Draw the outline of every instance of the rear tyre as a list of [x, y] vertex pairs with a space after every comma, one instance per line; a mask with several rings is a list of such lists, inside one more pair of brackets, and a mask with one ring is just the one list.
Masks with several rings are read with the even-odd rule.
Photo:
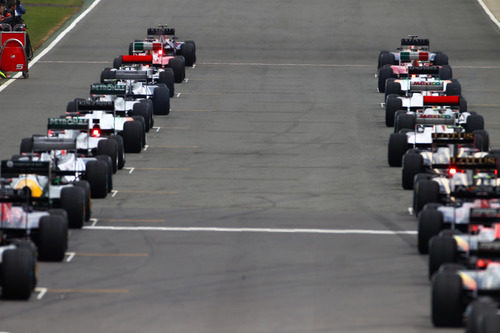
[[434, 61], [434, 65], [439, 66], [448, 65], [448, 56], [445, 54], [441, 52], [437, 52], [435, 55]]
[[90, 183], [91, 195], [92, 198], [105, 198], [109, 192], [108, 177], [109, 167], [107, 163], [102, 161], [97, 160], [87, 162], [86, 167], [86, 180]]
[[457, 251], [457, 244], [455, 240], [452, 235], [437, 235], [432, 237], [429, 241], [428, 250], [429, 250], [428, 267], [428, 273], [430, 279], [438, 270], [442, 264], [449, 263], [455, 263], [457, 258], [456, 259]]
[[500, 332], [500, 316], [496, 313], [489, 313], [484, 316], [482, 325], [481, 329], [482, 329], [481, 333], [496, 333]]
[[68, 223], [61, 215], [51, 215], [47, 216], [43, 216], [40, 220], [39, 226], [38, 243], [39, 259], [43, 261], [62, 261], [65, 255], [68, 245]]
[[388, 95], [393, 94], [398, 95], [402, 95], [403, 93], [403, 91], [401, 89], [401, 85], [399, 82], [395, 82], [393, 78], [390, 78], [386, 80], [385, 85], [385, 97], [387, 98]]
[[462, 281], [459, 275], [454, 272], [439, 272], [432, 278], [431, 307], [432, 321], [435, 327], [458, 327], [462, 325], [462, 317], [464, 310], [462, 299]]
[[477, 115], [471, 115], [467, 117], [466, 122], [466, 126], [467, 132], [473, 132], [477, 130], [484, 130], [484, 118], [480, 115], [475, 114]]
[[388, 78], [395, 77], [395, 76], [392, 69], [390, 65], [383, 65], [379, 70], [377, 75], [378, 79], [378, 89], [380, 93], [384, 93], [385, 91], [385, 83]]
[[422, 210], [418, 217], [418, 229], [417, 244], [418, 250], [420, 254], [425, 254], [429, 253], [429, 242], [431, 238], [439, 234], [440, 231], [444, 228], [443, 223], [443, 216], [441, 212], [436, 209], [428, 208]]
[[125, 122], [123, 132], [122, 134], [124, 143], [125, 153], [140, 153], [142, 149], [143, 131], [144, 131], [142, 123], [138, 121], [134, 120], [135, 121], [131, 121]]
[[446, 87], [445, 93], [449, 96], [460, 96], [461, 94], [461, 86], [458, 80], [453, 80], [453, 82], [447, 84]]
[[194, 44], [188, 43], [183, 43], [181, 46], [181, 53], [183, 57], [184, 55], [185, 61], [185, 66], [187, 66], [191, 67], [194, 65], [195, 61], [195, 51]]
[[443, 65], [439, 70], [439, 78], [442, 80], [451, 80], [452, 78], [452, 70], [450, 66], [446, 65]]
[[[75, 182], [74, 185], [83, 189], [84, 190], [85, 206], [85, 221], [89, 221], [91, 217], [91, 186], [89, 182], [85, 180], [82, 180]], [[66, 221], [67, 219], [67, 215], [65, 211], [63, 210], [59, 210], [55, 209], [58, 211], [62, 211], [64, 214]]]
[[432, 180], [428, 180], [424, 179], [417, 183], [417, 187], [415, 189], [415, 210], [417, 214], [420, 212], [427, 203], [440, 203], [439, 190], [439, 184]]
[[175, 83], [180, 83], [184, 80], [185, 76], [185, 64], [184, 57], [180, 56], [176, 56], [176, 57], [169, 60], [168, 66], [173, 70], [175, 79]]
[[394, 133], [390, 135], [388, 146], [388, 162], [389, 166], [394, 167], [398, 167], [402, 166], [402, 158], [405, 152], [407, 151], [408, 147], [407, 137], [406, 134]]
[[413, 189], [413, 184], [415, 175], [423, 172], [423, 159], [421, 155], [417, 153], [407, 153], [403, 156], [402, 167], [402, 185], [403, 189], [409, 190]]
[[104, 83], [108, 83], [108, 81], [113, 80], [116, 78], [115, 72], [110, 69], [112, 68], [105, 68], [101, 73], [100, 78], [100, 82], [104, 84]]
[[170, 97], [174, 97], [175, 91], [175, 86], [174, 84], [175, 80], [175, 76], [172, 68], [165, 68], [164, 71], [160, 72], [159, 77], [159, 83], [163, 83], [168, 87], [170, 95]]
[[153, 92], [153, 110], [155, 115], [168, 115], [170, 112], [170, 96], [169, 89], [166, 87], [156, 87]]
[[31, 153], [33, 149], [33, 138], [24, 138], [21, 140], [20, 147], [20, 154], [27, 153]]
[[34, 287], [33, 282], [35, 279], [35, 265], [33, 256], [30, 250], [19, 248], [3, 251], [1, 270], [2, 292], [3, 298], [10, 299], [19, 299], [25, 300], [29, 298]]
[[121, 56], [114, 58], [113, 63], [113, 68], [118, 69], [123, 65], [123, 61]]
[[385, 102], [385, 117], [386, 127], [390, 127], [394, 126], [395, 115], [396, 111], [397, 111], [402, 108], [402, 102], [401, 97], [400, 99], [398, 95], [394, 95], [392, 94], [387, 96], [387, 98]]
[[148, 105], [145, 103], [135, 103], [133, 106], [133, 111], [132, 111], [134, 116], [138, 116], [143, 117], [146, 132], [150, 132], [149, 131], [151, 127], [151, 118], [148, 112]]
[[96, 156], [97, 161], [102, 162], [103, 162], [106, 168], [105, 171], [107, 187], [107, 191], [108, 193], [112, 191], [113, 187], [113, 180], [112, 163], [110, 157], [106, 155], [100, 155]]
[[115, 174], [118, 168], [118, 146], [115, 140], [107, 139], [104, 140], [100, 140], [98, 143], [97, 150], [97, 155], [107, 155], [111, 158], [112, 166], [112, 170]]
[[117, 167], [118, 169], [122, 169], [124, 167], [126, 159], [125, 158], [124, 144], [123, 139], [121, 136], [117, 135], [113, 135], [109, 137], [111, 138], [109, 139], [114, 140], [117, 144], [117, 158], [118, 156]]
[[394, 125], [395, 131], [394, 129], [395, 134], [404, 129], [409, 129], [407, 130], [413, 131], [415, 130], [416, 120], [416, 119], [415, 115], [411, 114], [400, 114], [396, 119]]
[[481, 151], [485, 152], [489, 151], [489, 133], [484, 130], [475, 130], [472, 132], [475, 136], [474, 144], [476, 148], [477, 148]]
[[488, 297], [480, 297], [469, 305], [467, 310], [466, 323], [466, 333], [480, 333], [484, 332], [483, 327], [483, 322], [486, 316], [490, 314], [496, 314], [497, 310], [497, 303]]
[[67, 211], [68, 218], [68, 222], [69, 228], [82, 228], [85, 218], [85, 197], [84, 190], [79, 187], [74, 186], [72, 187], [66, 187], [62, 189], [61, 193], [60, 202], [60, 207]]

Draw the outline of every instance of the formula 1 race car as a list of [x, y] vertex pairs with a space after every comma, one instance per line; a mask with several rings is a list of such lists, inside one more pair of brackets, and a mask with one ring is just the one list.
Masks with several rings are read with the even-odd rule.
[[[431, 149], [434, 140], [443, 134], [450, 135], [456, 134], [461, 135], [467, 131], [461, 126], [456, 126], [457, 118], [453, 115], [431, 115], [428, 118], [426, 114], [413, 120], [415, 125], [414, 130], [405, 128], [396, 133], [392, 133], [389, 138], [388, 147], [388, 164], [392, 167], [402, 166], [402, 158], [409, 149], [416, 148]], [[483, 130], [474, 130], [472, 133], [474, 134], [475, 146], [482, 151], [489, 151], [489, 136], [487, 132]], [[438, 121], [442, 125], [431, 124]]]
[[381, 93], [385, 92], [386, 80], [390, 78], [403, 78], [409, 76], [408, 69], [410, 67], [440, 66], [439, 77], [443, 80], [448, 80], [452, 79], [452, 72], [451, 68], [448, 64], [448, 57], [441, 52], [429, 53], [429, 43], [428, 39], [417, 39], [412, 35], [410, 39], [401, 39], [401, 46], [397, 52], [381, 51], [379, 54], [377, 79], [378, 77], [378, 89]]
[[482, 135], [476, 138], [477, 133], [437, 133], [433, 134], [432, 143], [431, 147], [410, 149], [403, 155], [402, 164], [402, 187], [405, 189], [413, 189], [415, 180], [415, 176], [419, 175], [420, 178], [428, 174], [440, 175], [448, 173], [450, 166], [450, 157], [483, 157], [488, 154], [479, 150], [483, 147]]
[[37, 252], [36, 247], [29, 239], [8, 239], [0, 230], [0, 286], [2, 290], [2, 297], [5, 299], [29, 299], [29, 298], [37, 283]]
[[[458, 263], [470, 268], [481, 267], [485, 267], [487, 263], [500, 257], [500, 247], [493, 246], [500, 243], [500, 225], [497, 217], [500, 205], [497, 199], [493, 200], [484, 200], [481, 202], [475, 202], [473, 206], [468, 209], [463, 209], [462, 212], [467, 211], [468, 219], [466, 226], [467, 232], [462, 232], [457, 229], [443, 230], [438, 234], [433, 236], [428, 243], [429, 251], [429, 278], [444, 264]], [[451, 227], [456, 226], [452, 222]]]
[[415, 176], [413, 208], [414, 212], [418, 215], [425, 205], [432, 203], [445, 203], [449, 201], [451, 197], [471, 200], [478, 198], [487, 198], [496, 197], [500, 191], [500, 182], [497, 177], [498, 171], [498, 157], [491, 153], [482, 158], [472, 157], [454, 157], [450, 158], [450, 163], [447, 175], [443, 174], [419, 174], [418, 180]]
[[[122, 168], [125, 162], [125, 153], [140, 153], [146, 142], [146, 127], [144, 115], [131, 117], [123, 116], [116, 112], [114, 102], [85, 100], [76, 98], [73, 102], [69, 102], [67, 108], [67, 115], [60, 118], [49, 119], [49, 127], [53, 122], [51, 134], [55, 136], [69, 138], [76, 138], [77, 142], [77, 148], [81, 151], [87, 151], [88, 156], [93, 156], [96, 151], [98, 155], [102, 154], [111, 155], [113, 163], [113, 171]], [[109, 145], [109, 153], [105, 148]], [[77, 110], [73, 113], [69, 110]]]
[[116, 107], [118, 111], [125, 111], [132, 110], [132, 106], [136, 103], [145, 100], [151, 101], [152, 105], [152, 113], [156, 115], [168, 115], [170, 111], [170, 98], [174, 90], [174, 81], [167, 78], [172, 71], [164, 70], [155, 75], [151, 69], [143, 70], [123, 70], [105, 69], [101, 75], [101, 85], [97, 84], [92, 84], [90, 94], [94, 100], [105, 101], [113, 101], [118, 98], [127, 102], [126, 105], [120, 102]]
[[[432, 323], [437, 327], [458, 327], [463, 325], [464, 319], [464, 313], [468, 305], [474, 301], [485, 296], [498, 301], [498, 296], [500, 293], [500, 263], [496, 262], [490, 262], [485, 269], [468, 269], [462, 266], [454, 264], [448, 264], [442, 265], [438, 272], [432, 277], [431, 306], [431, 311]], [[500, 243], [496, 242], [489, 242], [486, 246], [497, 251]], [[490, 310], [499, 305], [495, 302], [490, 302]], [[492, 323], [498, 328], [499, 322], [495, 316]], [[499, 332], [489, 330], [485, 332]], [[469, 308], [470, 314], [473, 308]]]
[[[32, 179], [26, 177], [22, 180], [25, 183], [19, 186], [19, 179], [3, 179], [0, 189], [0, 199], [1, 211], [0, 228], [2, 235], [8, 239], [13, 239], [20, 238], [31, 239], [36, 245], [38, 249], [38, 256], [40, 260], [53, 261], [61, 261], [64, 257], [68, 244], [68, 215], [66, 210], [62, 209], [53, 209], [43, 210], [34, 202], [42, 198], [40, 196], [36, 197], [37, 193], [30, 189], [34, 188]], [[44, 172], [50, 168], [50, 164], [45, 162], [41, 163], [28, 163], [10, 160], [4, 160], [1, 165], [3, 177], [8, 177], [13, 175], [18, 176], [18, 172], [32, 171], [38, 168], [38, 173]], [[15, 170], [14, 174], [10, 173]]]
[[[105, 198], [112, 188], [112, 164], [111, 157], [107, 155], [98, 155], [94, 157], [90, 157], [78, 154], [76, 140], [54, 137], [36, 135], [30, 138], [24, 138], [21, 143], [20, 148], [21, 156], [16, 158], [19, 160], [44, 161], [50, 161], [53, 167], [52, 174], [58, 177], [58, 185], [65, 185], [78, 183], [86, 189], [88, 181], [88, 190], [85, 191], [90, 193], [91, 198]], [[86, 220], [90, 219], [90, 210], [91, 206], [90, 199], [86, 199], [86, 212], [89, 216]]]
[[168, 27], [165, 25], [160, 25], [157, 27], [147, 28], [147, 40], [150, 40], [163, 42], [164, 48], [165, 53], [179, 56], [183, 56], [185, 59], [185, 65], [191, 67], [196, 63], [196, 46], [194, 40], [187, 40], [183, 42], [178, 40], [178, 37], [175, 36], [175, 29]]
[[9, 178], [9, 187], [15, 189], [29, 189], [30, 204], [36, 209], [46, 211], [56, 208], [62, 208], [66, 213], [67, 219], [67, 223], [70, 228], [81, 228], [85, 220], [90, 219], [90, 212], [87, 213], [87, 207], [90, 207], [90, 187], [87, 182], [76, 182], [73, 184], [59, 184], [61, 177], [56, 174], [50, 161], [32, 161], [22, 157], [16, 159], [6, 160], [2, 161], [1, 168], [1, 176]]

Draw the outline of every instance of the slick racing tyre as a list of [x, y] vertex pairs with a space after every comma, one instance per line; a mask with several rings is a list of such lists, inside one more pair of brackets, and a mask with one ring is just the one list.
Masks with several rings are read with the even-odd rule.
[[68, 217], [68, 224], [69, 228], [73, 228], [78, 229], [82, 228], [85, 218], [85, 194], [83, 189], [79, 187], [74, 186], [72, 187], [66, 187], [62, 189], [61, 194], [60, 201], [60, 205], [62, 209], [66, 210]]
[[112, 191], [113, 187], [113, 177], [112, 166], [112, 162], [109, 156], [107, 155], [99, 155], [97, 156], [96, 157], [97, 161], [102, 162], [103, 162], [106, 168], [105, 171], [106, 178], [107, 190], [108, 193]]
[[114, 172], [115, 174], [118, 169], [118, 148], [117, 144], [115, 140], [107, 139], [103, 140], [98, 141], [97, 151], [97, 155], [107, 155], [111, 158], [113, 174]]
[[29, 138], [24, 138], [21, 140], [20, 147], [20, 154], [27, 153], [31, 153], [33, 149], [33, 138], [31, 137]]
[[140, 122], [142, 126], [142, 147], [143, 149], [146, 143], [146, 139], [145, 124], [144, 118], [141, 116], [133, 116], [132, 118], [136, 121]]
[[466, 120], [466, 124], [465, 126], [467, 130], [467, 132], [471, 133], [477, 130], [484, 130], [484, 120], [483, 116], [476, 114], [472, 115], [469, 115]]
[[[459, 108], [460, 112], [464, 113], [468, 111], [468, 104], [466, 99], [461, 95], [460, 94], [459, 101]], [[472, 112], [471, 113], [472, 115]]]
[[394, 133], [399, 133], [401, 130], [406, 129], [413, 131], [415, 130], [416, 120], [416, 119], [415, 115], [411, 114], [407, 114], [403, 112], [403, 113], [398, 115], [395, 119], [394, 126]]
[[451, 96], [460, 96], [461, 94], [461, 86], [458, 80], [455, 79], [451, 81], [453, 82], [447, 84], [446, 87], [445, 91], [446, 95]]
[[[91, 195], [92, 198], [105, 198], [109, 190], [109, 180], [110, 175], [108, 175], [109, 171], [109, 166], [107, 162], [97, 160], [87, 162], [85, 176], [90, 185]], [[109, 157], [110, 156], [104, 155], [98, 155], [103, 156]]]
[[133, 106], [132, 116], [138, 116], [142, 117], [144, 122], [145, 128], [145, 132], [149, 132], [151, 127], [151, 116], [149, 115], [148, 104], [144, 103], [135, 103]]
[[403, 157], [402, 166], [402, 185], [403, 189], [409, 190], [413, 189], [413, 184], [415, 175], [424, 171], [423, 164], [423, 159], [421, 155], [417, 153], [411, 153], [407, 152]]
[[440, 201], [439, 192], [440, 194], [439, 184], [432, 180], [428, 180], [424, 179], [417, 183], [414, 193], [415, 197], [415, 210], [416, 214], [420, 213], [424, 206], [429, 203], [439, 203]]
[[462, 316], [465, 309], [462, 297], [462, 291], [463, 287], [461, 277], [455, 272], [443, 272], [445, 271], [436, 273], [432, 280], [431, 305], [432, 323], [437, 327], [458, 327], [462, 325]]
[[380, 93], [385, 93], [385, 83], [388, 78], [394, 78], [396, 77], [390, 65], [384, 65], [379, 69], [377, 77], [378, 77], [378, 89]]
[[34, 288], [33, 281], [36, 281], [36, 259], [28, 249], [20, 248], [5, 250], [2, 255], [1, 275], [2, 287], [2, 297], [6, 299], [15, 299], [24, 300], [29, 299], [31, 293]]
[[113, 63], [113, 68], [118, 69], [123, 66], [123, 61], [121, 56], [114, 58]]
[[186, 44], [191, 44], [193, 46], [194, 58], [194, 62], [195, 64], [197, 60], [196, 57], [196, 45], [194, 41], [192, 40], [187, 40], [183, 43]]
[[394, 54], [387, 52], [382, 53], [382, 51], [379, 55], [379, 61], [380, 65], [379, 68], [384, 66], [387, 65], [397, 65]]
[[404, 93], [401, 89], [401, 85], [399, 82], [395, 82], [395, 80], [394, 78], [390, 78], [386, 80], [385, 85], [385, 99], [387, 99], [387, 96], [391, 94], [394, 94], [399, 96], [404, 94]]
[[443, 216], [441, 212], [436, 209], [426, 207], [426, 208], [422, 210], [418, 217], [418, 229], [417, 244], [418, 250], [420, 254], [427, 254], [429, 251], [429, 242], [432, 237], [437, 236], [444, 227], [443, 222]]
[[[82, 180], [75, 182], [74, 185], [83, 189], [84, 190], [85, 206], [85, 221], [89, 221], [91, 217], [91, 186], [89, 182], [85, 180]], [[50, 211], [58, 211], [63, 212], [66, 220], [67, 220], [67, 214], [64, 210], [60, 209], [54, 209]]]
[[172, 68], [165, 68], [164, 71], [160, 72], [159, 77], [158, 83], [162, 83], [166, 85], [169, 90], [170, 96], [171, 98], [174, 97], [175, 91], [175, 78], [174, 73]]
[[187, 66], [191, 67], [194, 65], [195, 61], [195, 47], [194, 43], [186, 43], [186, 42], [181, 45], [181, 54], [185, 59], [185, 66]]
[[109, 139], [114, 140], [117, 144], [117, 153], [118, 157], [117, 166], [118, 169], [122, 169], [124, 167], [126, 159], [125, 156], [124, 146], [124, 142], [122, 137], [118, 135], [113, 135], [109, 137], [111, 138]]
[[184, 80], [185, 76], [185, 62], [184, 57], [180, 56], [177, 56], [169, 60], [168, 66], [173, 70], [175, 79], [175, 83], [180, 83]]
[[500, 332], [500, 317], [497, 313], [493, 314], [494, 313], [489, 313], [484, 316], [483, 321], [481, 328], [481, 333], [495, 333]]
[[68, 244], [68, 222], [61, 215], [51, 215], [47, 216], [43, 216], [40, 220], [38, 234], [38, 240], [37, 244], [39, 251], [39, 259], [42, 261], [62, 261], [66, 252]]
[[153, 94], [153, 106], [154, 114], [157, 115], [168, 115], [170, 112], [170, 95], [169, 90], [167, 87], [163, 87], [159, 86], [154, 89]]
[[400, 167], [402, 164], [402, 158], [404, 154], [408, 148], [407, 138], [406, 134], [398, 133], [394, 133], [390, 135], [388, 146], [388, 162], [389, 166], [394, 167]]
[[431, 238], [429, 242], [428, 274], [429, 278], [433, 276], [443, 264], [455, 263], [457, 259], [457, 244], [452, 234], [440, 234]]
[[131, 121], [125, 122], [124, 127], [122, 134], [124, 143], [125, 153], [140, 153], [142, 149], [143, 145], [142, 141], [143, 139], [144, 131], [143, 124], [140, 122], [135, 120]]
[[100, 78], [100, 82], [104, 84], [105, 83], [109, 83], [109, 81], [114, 80], [116, 77], [116, 72], [112, 71], [111, 68], [105, 68], [101, 73]]
[[395, 115], [396, 111], [400, 110], [402, 107], [402, 102], [401, 98], [398, 97], [400, 96], [393, 94], [389, 94], [385, 102], [385, 122], [387, 127], [391, 127], [394, 126]]
[[451, 80], [452, 78], [452, 70], [450, 66], [446, 65], [443, 65], [439, 70], [439, 78], [442, 80]]
[[489, 151], [489, 133], [484, 130], [474, 130], [472, 133], [475, 135], [474, 142], [475, 147], [481, 151], [485, 152]]
[[[485, 332], [483, 329], [483, 324], [484, 320], [487, 315], [492, 314], [496, 315], [497, 309], [498, 304], [488, 297], [480, 297], [469, 305], [466, 312], [466, 333], [480, 333]], [[498, 329], [496, 332], [500, 332]]]
[[441, 52], [436, 52], [433, 64], [437, 66], [441, 66], [448, 65], [448, 56], [445, 54]]

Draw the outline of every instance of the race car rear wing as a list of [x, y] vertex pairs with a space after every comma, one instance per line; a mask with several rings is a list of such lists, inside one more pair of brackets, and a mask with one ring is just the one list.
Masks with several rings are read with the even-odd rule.
[[425, 47], [425, 46], [429, 47], [430, 45], [429, 39], [411, 38], [402, 38], [401, 41], [401, 46], [420, 46]]
[[460, 104], [460, 96], [424, 96], [423, 101], [424, 106], [459, 106]]
[[75, 151], [77, 150], [76, 139], [72, 139], [53, 137], [33, 137], [33, 143], [32, 152], [46, 152], [56, 150], [64, 150]]
[[493, 170], [497, 169], [498, 162], [497, 158], [493, 157], [450, 157], [450, 166], [455, 167], [458, 169], [478, 169]]
[[171, 36], [175, 35], [175, 28], [163, 27], [158, 27], [154, 28], [148, 28], [147, 31], [147, 35], [150, 36], [168, 35]]
[[452, 144], [470, 144], [474, 143], [475, 137], [474, 133], [432, 133], [432, 139], [433, 145], [438, 146], [446, 146]]
[[448, 115], [417, 115], [415, 124], [432, 125], [445, 125], [453, 126], [455, 123], [455, 119], [452, 117]]
[[90, 85], [90, 94], [95, 95], [113, 95], [122, 96], [126, 95], [126, 86], [122, 84], [105, 84], [95, 83]]
[[412, 66], [408, 67], [408, 75], [439, 75], [440, 70], [440, 66]]
[[84, 118], [48, 118], [48, 122], [47, 129], [50, 130], [89, 130], [89, 120]]
[[410, 82], [410, 91], [443, 91], [445, 86], [444, 81], [440, 80], [435, 80], [437, 81], [416, 81]]
[[109, 112], [107, 111], [113, 112], [115, 109], [114, 102], [110, 101], [104, 101], [82, 100], [77, 100], [79, 101], [75, 101], [75, 105], [77, 112], [81, 114], [84, 113], [89, 113], [93, 111], [104, 111]]
[[[20, 203], [28, 201], [30, 198], [29, 192], [22, 189], [16, 189], [8, 187], [2, 187], [0, 189], [0, 202], [8, 202], [15, 203], [19, 202]], [[2, 185], [7, 185], [11, 182], [6, 179], [1, 179], [1, 181]]]
[[152, 64], [153, 59], [153, 55], [122, 55], [120, 57], [123, 64]]
[[400, 62], [410, 62], [415, 60], [422, 61], [429, 61], [430, 57], [429, 52], [425, 51], [400, 51], [399, 56]]
[[115, 70], [117, 71], [113, 71], [114, 75], [114, 79], [119, 80], [129, 80], [144, 81], [148, 81], [148, 72], [146, 71], [137, 71], [119, 70]]
[[35, 161], [13, 160], [2, 160], [0, 166], [0, 172], [2, 177], [16, 177], [23, 174], [33, 174], [49, 176], [51, 175], [51, 162], [47, 161]]

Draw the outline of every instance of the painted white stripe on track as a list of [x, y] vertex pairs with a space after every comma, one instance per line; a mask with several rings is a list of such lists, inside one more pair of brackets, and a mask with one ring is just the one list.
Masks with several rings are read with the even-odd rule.
[[500, 29], [500, 22], [490, 10], [487, 6], [483, 0], [476, 0], [483, 9], [493, 23]]
[[[35, 57], [30, 61], [28, 68], [32, 68], [38, 61], [55, 47], [72, 29], [74, 29], [77, 24], [84, 18], [99, 4], [101, 0], [94, 0], [94, 2], [83, 12], [65, 29], [61, 33], [44, 49]], [[11, 79], [4, 83], [0, 88], [0, 93], [4, 90], [17, 79], [23, 74], [20, 72], [14, 75]]]
[[89, 226], [82, 228], [89, 230], [100, 230], [123, 231], [159, 231], [182, 232], [216, 232], [239, 233], [285, 233], [308, 234], [350, 234], [373, 235], [416, 235], [418, 231], [408, 230], [399, 231], [383, 230], [355, 229], [326, 229], [284, 228], [236, 228], [214, 227], [155, 227], [141, 226], [137, 227], [123, 226]]

